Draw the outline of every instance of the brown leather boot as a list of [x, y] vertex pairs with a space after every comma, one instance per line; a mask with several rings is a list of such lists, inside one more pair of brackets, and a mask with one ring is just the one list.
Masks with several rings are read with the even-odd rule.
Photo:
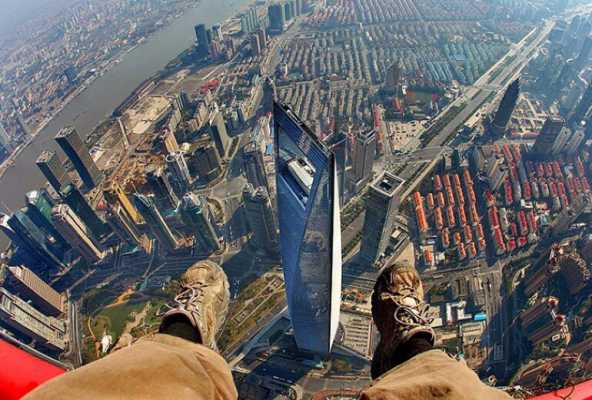
[[217, 347], [215, 337], [225, 320], [230, 298], [228, 279], [221, 267], [210, 261], [199, 261], [189, 268], [181, 277], [182, 286], [180, 291], [175, 298], [177, 307], [165, 313], [158, 332], [181, 337], [204, 345], [216, 351]]
[[380, 341], [373, 356], [371, 372], [374, 379], [392, 368], [406, 358], [398, 357], [397, 351], [403, 352], [402, 346], [412, 339], [416, 340], [420, 338], [425, 339], [423, 349], [431, 348], [435, 341], [435, 334], [430, 325], [431, 321], [426, 313], [429, 307], [423, 300], [424, 296], [422, 284], [419, 276], [414, 268], [391, 265], [384, 270], [377, 280], [372, 297], [372, 313], [374, 322], [380, 333]]

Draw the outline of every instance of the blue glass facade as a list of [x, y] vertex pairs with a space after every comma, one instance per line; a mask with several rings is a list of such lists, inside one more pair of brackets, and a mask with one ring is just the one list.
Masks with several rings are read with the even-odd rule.
[[274, 127], [276, 158], [277, 202], [282, 262], [286, 287], [288, 306], [297, 344], [300, 349], [325, 354], [330, 353], [339, 320], [341, 285], [341, 255], [339, 209], [339, 196], [335, 158], [329, 149], [324, 145], [284, 105], [274, 104]]

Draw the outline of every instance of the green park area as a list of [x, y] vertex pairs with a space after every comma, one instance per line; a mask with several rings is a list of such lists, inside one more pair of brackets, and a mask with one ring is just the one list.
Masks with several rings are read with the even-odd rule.
[[176, 289], [138, 292], [131, 288], [122, 293], [105, 288], [105, 289], [92, 289], [85, 297], [82, 310], [86, 317], [84, 321], [85, 343], [84, 359], [88, 362], [100, 357], [98, 349], [101, 338], [105, 335], [111, 335], [114, 345], [122, 334], [127, 331], [136, 339], [157, 330], [163, 309]]
[[121, 304], [106, 307], [99, 312], [96, 316], [92, 317], [92, 320], [90, 324], [92, 331], [97, 339], [103, 336], [103, 332], [109, 334], [113, 337], [114, 342], [120, 337], [127, 323], [133, 321], [136, 313], [140, 312], [144, 307], [147, 301], [128, 301]]

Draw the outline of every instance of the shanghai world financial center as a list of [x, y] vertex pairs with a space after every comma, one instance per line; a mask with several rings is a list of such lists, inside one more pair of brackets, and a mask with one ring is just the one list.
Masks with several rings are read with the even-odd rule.
[[339, 319], [341, 287], [341, 255], [339, 207], [339, 196], [336, 164], [334, 155], [286, 106], [275, 103], [274, 108], [274, 124], [277, 190], [281, 251], [288, 306], [297, 345], [301, 349], [323, 354], [329, 353], [336, 335]]

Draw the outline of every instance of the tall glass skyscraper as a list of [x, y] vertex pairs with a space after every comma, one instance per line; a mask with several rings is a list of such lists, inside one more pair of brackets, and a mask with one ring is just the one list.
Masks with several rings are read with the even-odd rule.
[[274, 103], [274, 122], [276, 158], [277, 201], [279, 221], [281, 254], [287, 293], [288, 306], [297, 344], [300, 349], [325, 354], [330, 353], [338, 326], [341, 294], [341, 240], [338, 179], [335, 156], [286, 106]]
[[88, 147], [73, 127], [65, 127], [59, 131], [55, 138], [56, 141], [62, 149], [77, 171], [86, 188], [90, 190], [94, 188], [102, 180], [102, 174], [96, 165], [90, 154]]

